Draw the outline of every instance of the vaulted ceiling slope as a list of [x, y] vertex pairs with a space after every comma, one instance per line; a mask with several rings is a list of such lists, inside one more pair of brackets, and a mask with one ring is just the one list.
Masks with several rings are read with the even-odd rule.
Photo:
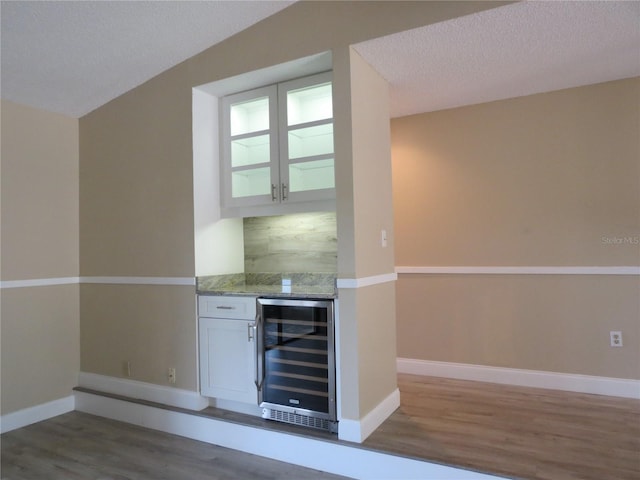
[[[631, 77], [640, 76], [640, 1], [557, 1], [520, 2], [368, 41], [355, 45], [356, 50], [390, 82], [393, 117], [460, 106]], [[80, 117], [171, 67], [290, 5], [293, 1], [114, 1], [40, 2], [2, 0], [0, 9], [2, 54], [1, 97], [5, 99], [74, 117]]]
[[2, 0], [0, 5], [1, 25], [1, 93], [3, 99], [74, 117], [80, 117], [170, 68], [294, 3], [288, 0], [258, 1], [12, 1]]

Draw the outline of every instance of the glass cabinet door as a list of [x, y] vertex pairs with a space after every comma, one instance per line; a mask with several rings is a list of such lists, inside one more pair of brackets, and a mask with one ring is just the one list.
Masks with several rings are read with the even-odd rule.
[[257, 204], [271, 201], [276, 195], [279, 185], [277, 120], [277, 88], [272, 86], [228, 96], [223, 99], [223, 174], [222, 191], [224, 204], [237, 206]]
[[286, 202], [322, 200], [335, 198], [332, 84], [331, 71], [224, 97], [222, 101], [222, 160], [221, 198], [223, 207], [238, 207], [264, 205]]
[[311, 200], [334, 197], [335, 187], [333, 121], [331, 72], [329, 72], [280, 84], [278, 94], [279, 98], [281, 175], [284, 200]]

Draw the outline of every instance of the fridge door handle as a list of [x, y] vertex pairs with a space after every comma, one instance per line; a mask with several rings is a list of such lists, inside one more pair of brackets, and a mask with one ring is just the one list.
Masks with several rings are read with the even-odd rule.
[[265, 376], [264, 369], [263, 344], [262, 319], [260, 313], [258, 313], [254, 324], [255, 348], [255, 371], [254, 382], [259, 393], [261, 391]]

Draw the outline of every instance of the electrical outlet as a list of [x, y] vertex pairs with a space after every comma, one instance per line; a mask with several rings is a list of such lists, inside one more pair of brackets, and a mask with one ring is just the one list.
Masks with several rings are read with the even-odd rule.
[[169, 383], [175, 384], [176, 382], [176, 370], [174, 367], [170, 367], [168, 370], [168, 377]]
[[622, 347], [623, 345], [622, 336], [622, 332], [620, 331], [610, 331], [610, 343], [611, 347]]

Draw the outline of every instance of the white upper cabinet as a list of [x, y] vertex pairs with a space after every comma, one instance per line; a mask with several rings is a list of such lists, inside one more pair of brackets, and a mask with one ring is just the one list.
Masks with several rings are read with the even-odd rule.
[[278, 85], [280, 132], [281, 199], [293, 201], [318, 200], [335, 196], [333, 118], [331, 73], [289, 81]]
[[222, 107], [222, 167], [221, 184], [222, 207], [239, 207], [286, 204], [292, 202], [310, 202], [335, 198], [335, 184], [332, 95], [331, 73], [328, 72], [224, 97]]
[[223, 101], [223, 143], [222, 180], [223, 204], [239, 206], [271, 201], [272, 184], [278, 181], [277, 86], [270, 86], [225, 97]]

